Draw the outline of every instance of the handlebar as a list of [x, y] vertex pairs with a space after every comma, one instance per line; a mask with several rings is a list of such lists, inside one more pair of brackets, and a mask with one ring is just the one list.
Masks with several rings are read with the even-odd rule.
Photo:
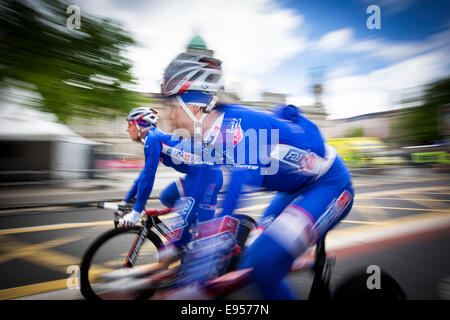
[[160, 215], [167, 214], [173, 211], [175, 209], [173, 208], [167, 208], [163, 209], [145, 209], [144, 212], [147, 216], [155, 216]]
[[119, 205], [115, 203], [105, 202], [100, 202], [97, 204], [97, 208], [101, 208], [115, 210], [119, 210]]
[[[108, 209], [117, 211], [118, 210], [126, 210], [131, 208], [128, 206], [121, 206], [115, 203], [107, 202], [98, 202], [97, 207], [97, 208]], [[166, 208], [164, 209], [145, 209], [144, 212], [147, 216], [155, 216], [160, 215], [167, 214], [174, 211], [175, 208]]]

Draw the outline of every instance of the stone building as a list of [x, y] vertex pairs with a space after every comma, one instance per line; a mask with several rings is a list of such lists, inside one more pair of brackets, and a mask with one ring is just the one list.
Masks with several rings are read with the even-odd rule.
[[[83, 119], [74, 119], [70, 125], [73, 130], [94, 141], [106, 143], [111, 145], [114, 152], [124, 157], [143, 157], [142, 147], [136, 143], [131, 143], [126, 132], [126, 123], [122, 116], [113, 121], [104, 119], [94, 119], [87, 121]], [[260, 107], [269, 110], [274, 106], [280, 104], [286, 104], [286, 95], [281, 93], [263, 92], [261, 101], [241, 101], [235, 93], [225, 91], [222, 96], [222, 100], [229, 103], [239, 103], [245, 105]], [[316, 104], [308, 106], [300, 106], [305, 116], [315, 122], [321, 129], [325, 129], [327, 125], [327, 116], [324, 105], [320, 102], [321, 85], [314, 85], [314, 92], [316, 99]], [[162, 97], [159, 93], [143, 93], [153, 102], [145, 105], [158, 111], [160, 118], [159, 127], [169, 132], [173, 130], [168, 120], [167, 108], [164, 107]], [[207, 48], [206, 44], [200, 36], [195, 35], [186, 46], [186, 52], [191, 53], [203, 54], [212, 57], [214, 56], [214, 51]]]

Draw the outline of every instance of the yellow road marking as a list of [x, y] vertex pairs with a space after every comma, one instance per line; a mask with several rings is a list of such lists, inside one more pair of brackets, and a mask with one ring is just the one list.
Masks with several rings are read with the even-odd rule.
[[[25, 208], [19, 209], [21, 208], [15, 209], [0, 209], [0, 215], [3, 214], [19, 212], [45, 211], [60, 210], [77, 208], [79, 207], [74, 205], [72, 206], [51, 206], [43, 207]], [[159, 199], [150, 199], [146, 202], [149, 203], [160, 203]], [[80, 209], [91, 208], [95, 208], [95, 206], [89, 205], [85, 207], [80, 208]], [[97, 202], [92, 200], [91, 204], [96, 204]]]
[[10, 213], [21, 212], [40, 211], [60, 210], [67, 209], [72, 209], [77, 207], [75, 206], [53, 206], [49, 207], [42, 207], [17, 209], [9, 209], [1, 210], [0, 208], [0, 214], [5, 214]]
[[[352, 208], [373, 209], [378, 210], [408, 210], [417, 211], [438, 212], [450, 212], [450, 210], [446, 209], [432, 209], [414, 208], [392, 207], [384, 206], [372, 205], [359, 205], [355, 204]], [[258, 204], [260, 205], [255, 205], [243, 208], [236, 210], [237, 213], [249, 212], [253, 211], [262, 210], [266, 209], [268, 205], [266, 204]], [[217, 212], [221, 212], [220, 208]], [[383, 211], [383, 215], [386, 215], [384, 211]]]
[[[48, 249], [54, 246], [78, 240], [75, 238], [68, 238], [51, 241], [38, 245], [26, 245], [0, 237], [2, 244], [2, 248], [9, 247], [8, 253], [0, 255], [0, 263], [8, 260], [13, 257], [24, 257], [38, 264], [44, 265], [49, 268], [49, 262], [52, 268], [59, 266], [57, 270], [61, 271], [61, 266], [66, 266], [72, 263], [78, 263], [78, 259], [74, 257], [54, 252]], [[369, 221], [343, 220], [342, 222], [353, 224], [361, 224], [362, 226], [340, 229], [336, 229], [329, 232], [332, 238], [343, 234], [373, 230], [382, 226], [399, 224], [420, 219], [430, 219], [442, 217], [448, 217], [449, 210], [436, 208], [432, 209], [388, 207], [356, 205], [353, 206], [357, 208], [374, 209], [382, 209], [405, 210], [433, 212], [425, 214], [404, 217], [379, 221]], [[372, 199], [377, 196], [389, 196], [385, 199], [394, 200], [410, 200], [436, 202], [449, 200], [425, 199], [426, 195], [424, 192], [431, 192], [435, 191], [439, 194], [447, 194], [444, 189], [450, 189], [446, 186], [439, 186], [437, 187], [410, 188], [397, 190], [389, 190], [373, 192], [357, 193], [357, 198], [363, 199], [367, 198]], [[7, 299], [66, 288], [66, 279], [52, 281], [2, 290], [0, 290], [0, 299]], [[111, 220], [82, 223], [73, 223], [33, 227], [10, 229], [0, 231], [0, 235], [4, 235], [37, 231], [42, 231], [84, 227], [113, 225]], [[422, 199], [413, 199], [409, 198], [393, 199], [387, 198], [393, 194], [397, 195], [418, 194], [422, 194]], [[265, 209], [268, 204], [260, 204], [240, 209], [240, 212], [248, 212]], [[100, 267], [93, 269], [96, 271], [93, 276], [97, 273], [108, 271], [109, 269]], [[15, 254], [15, 252], [20, 252], [20, 254]], [[258, 198], [264, 198], [263, 195]]]
[[75, 228], [80, 228], [94, 226], [99, 226], [108, 225], [113, 226], [113, 220], [104, 220], [102, 221], [91, 222], [83, 223], [71, 223], [61, 224], [49, 225], [33, 227], [29, 227], [9, 229], [0, 230], [0, 235], [16, 234], [21, 233], [25, 233], [39, 231], [44, 231], [64, 229]]
[[[424, 221], [423, 222], [436, 219], [450, 220], [449, 214], [439, 213], [427, 213], [429, 214], [424, 214], [404, 217], [384, 220], [377, 222], [372, 222], [367, 225], [341, 229], [332, 229], [327, 237], [330, 241], [339, 239], [339, 238], [353, 233], [370, 233], [371, 230], [381, 229], [387, 226], [404, 225], [410, 222], [419, 221]], [[41, 283], [18, 287], [0, 290], [0, 299], [10, 299], [35, 294], [67, 288], [66, 287], [66, 279], [59, 280]], [[103, 272], [109, 269], [100, 269], [102, 268], [94, 270], [98, 272]], [[349, 223], [357, 223], [357, 221], [351, 220], [343, 220]]]
[[387, 185], [392, 185], [406, 183], [414, 183], [431, 181], [435, 181], [448, 180], [448, 178], [446, 177], [440, 177], [418, 178], [406, 178], [402, 180], [397, 180], [400, 178], [396, 177], [397, 181], [386, 181], [374, 180], [367, 182], [362, 182], [356, 181], [353, 186], [360, 187], [372, 186]]
[[32, 244], [24, 243], [9, 239], [5, 237], [0, 237], [2, 245], [0, 250], [7, 253], [0, 255], [0, 263], [4, 263], [10, 260], [20, 258], [60, 272], [65, 272], [65, 267], [74, 264], [79, 264], [79, 258], [58, 252], [53, 251], [48, 249], [64, 244], [76, 241], [81, 239], [84, 237], [70, 237], [53, 240], [38, 244]]
[[[392, 190], [388, 190], [367, 192], [360, 193], [356, 192], [355, 195], [355, 199], [362, 198], [373, 198], [379, 196], [390, 196], [394, 194], [396, 195], [401, 194], [407, 194], [412, 193], [410, 194], [419, 193], [432, 191], [441, 191], [444, 189], [442, 188], [450, 189], [450, 187], [446, 186], [436, 186], [432, 187], [428, 187], [408, 188]], [[439, 192], [439, 195], [443, 193]]]
[[378, 208], [390, 210], [407, 210], [418, 211], [435, 212], [439, 212], [450, 213], [450, 210], [448, 209], [431, 209], [425, 208], [427, 209], [419, 208], [411, 208], [395, 207], [375, 206], [358, 205], [354, 205], [353, 208], [361, 208], [374, 209]]
[[357, 224], [374, 225], [386, 225], [386, 223], [382, 222], [370, 221], [366, 221], [352, 220], [348, 220], [345, 219], [340, 221], [340, 222], [353, 224]]
[[0, 300], [12, 299], [29, 295], [58, 290], [66, 288], [66, 279], [62, 279], [58, 280], [28, 285], [0, 290]]
[[[67, 279], [62, 279], [58, 280], [51, 281], [28, 285], [11, 288], [0, 290], [0, 300], [4, 300], [17, 298], [47, 292], [65, 289], [67, 289]], [[99, 280], [99, 275], [109, 272], [113, 271], [113, 269], [100, 268], [96, 268], [93, 272], [90, 272], [89, 276], [91, 282], [95, 282]], [[171, 268], [175, 267], [181, 263], [177, 261], [169, 265], [170, 269]], [[146, 264], [139, 267], [149, 267], [153, 264]]]
[[[347, 220], [346, 219], [339, 221], [341, 222], [353, 224], [359, 224], [376, 225], [385, 225], [385, 223], [381, 222], [372, 221], [368, 221], [352, 220]], [[247, 215], [254, 217], [259, 217], [263, 214], [248, 214], [247, 212]]]
[[[415, 198], [406, 198], [406, 196], [402, 195], [400, 195], [401, 200], [405, 200], [416, 204], [420, 206], [423, 206], [431, 209], [435, 209], [438, 210], [443, 208], [444, 207], [448, 207], [448, 203], [445, 203], [445, 205], [440, 201], [436, 201], [436, 199], [432, 199], [428, 198], [427, 199], [421, 198], [413, 199]], [[423, 193], [422, 197], [423, 196], [427, 197], [427, 195]]]
[[370, 232], [370, 231], [381, 227], [381, 223], [386, 226], [389, 225], [400, 225], [405, 224], [409, 222], [416, 221], [424, 221], [436, 219], [446, 219], [450, 220], [450, 216], [446, 213], [436, 212], [438, 213], [429, 213], [417, 215], [408, 216], [397, 218], [390, 219], [386, 220], [382, 220], [378, 222], [379, 226], [375, 225], [366, 225], [349, 228], [338, 229], [334, 229], [329, 232], [329, 235], [337, 236], [338, 235], [354, 233], [365, 232]]
[[[57, 230], [61, 229], [78, 228], [97, 226], [102, 226], [113, 225], [112, 219], [100, 221], [83, 223], [72, 223], [52, 225], [19, 228], [0, 230], [0, 235], [5, 235], [41, 231]], [[396, 195], [403, 194], [410, 194], [428, 191], [442, 190], [443, 186], [438, 186], [436, 187], [410, 188], [395, 190], [389, 190], [372, 192], [358, 193], [355, 195], [355, 199], [372, 199], [378, 196], [391, 195], [394, 191]], [[356, 204], [352, 207], [356, 208], [371, 209], [376, 209], [380, 210], [384, 209], [401, 210], [421, 211], [440, 212], [449, 212], [448, 210], [442, 209], [430, 209], [408, 208], [374, 206], [365, 206]], [[257, 204], [249, 207], [238, 209], [237, 212], [248, 212], [267, 209], [268, 204]], [[217, 212], [218, 213], [222, 212], [220, 208]]]
[[[381, 200], [402, 200], [414, 202], [415, 201], [434, 202], [450, 202], [450, 200], [445, 199], [439, 200], [440, 199], [424, 198], [413, 198], [402, 196], [399, 198], [380, 197], [373, 198], [373, 199]], [[362, 200], [366, 200], [366, 198], [362, 198], [359, 199]], [[372, 199], [372, 198], [367, 198], [368, 199]], [[420, 196], [424, 196], [424, 193], [423, 195]]]
[[[365, 200], [366, 202], [365, 209], [362, 213], [364, 217], [371, 221], [375, 221], [380, 219], [387, 219], [389, 218], [389, 214], [385, 208], [378, 205], [376, 203], [373, 199], [367, 199]], [[357, 201], [353, 204], [352, 208], [356, 208], [360, 207], [357, 203], [359, 202]]]

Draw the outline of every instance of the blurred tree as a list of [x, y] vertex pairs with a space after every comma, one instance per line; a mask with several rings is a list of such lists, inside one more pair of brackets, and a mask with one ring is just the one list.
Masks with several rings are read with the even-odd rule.
[[11, 86], [18, 86], [37, 91], [44, 98], [40, 102], [40, 107], [57, 115], [60, 121], [66, 122], [71, 116], [106, 116], [117, 111], [124, 112], [136, 106], [138, 102], [150, 101], [126, 87], [136, 83], [130, 71], [132, 63], [121, 55], [127, 47], [135, 43], [118, 22], [93, 16], [81, 11], [81, 30], [69, 29], [65, 24], [70, 15], [65, 12], [70, 4], [61, 0], [39, 0], [35, 1], [19, 0], [0, 0], [0, 89]]
[[429, 84], [424, 87], [423, 94], [408, 100], [404, 101], [405, 103], [416, 102], [420, 102], [419, 106], [409, 109], [401, 118], [398, 122], [393, 123], [393, 130], [395, 133], [395, 139], [400, 145], [430, 144], [443, 138], [443, 116], [442, 109], [446, 104], [450, 103], [450, 78], [446, 78]]
[[346, 137], [350, 138], [355, 137], [363, 137], [364, 135], [364, 128], [362, 127], [355, 127], [357, 128], [352, 128], [347, 131], [346, 136]]

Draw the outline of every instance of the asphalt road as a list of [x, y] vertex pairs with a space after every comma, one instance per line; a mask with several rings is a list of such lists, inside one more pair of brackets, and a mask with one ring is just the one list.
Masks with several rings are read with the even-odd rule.
[[[365, 269], [371, 265], [376, 265], [393, 276], [400, 284], [410, 299], [450, 299], [450, 259], [448, 254], [450, 247], [450, 180], [448, 175], [419, 175], [400, 174], [396, 175], [354, 176], [356, 198], [352, 212], [327, 236], [327, 251], [336, 253], [337, 259], [330, 285], [333, 289], [353, 270]], [[80, 299], [79, 291], [75, 289], [67, 289], [70, 267], [79, 265], [81, 257], [89, 245], [102, 233], [113, 227], [111, 211], [92, 208], [56, 208], [0, 211], [0, 299]], [[267, 193], [253, 193], [245, 201], [242, 211], [257, 218], [274, 194]], [[307, 297], [312, 278], [308, 273], [290, 274], [287, 279], [294, 292], [301, 298]], [[150, 205], [159, 205], [151, 200]]]

